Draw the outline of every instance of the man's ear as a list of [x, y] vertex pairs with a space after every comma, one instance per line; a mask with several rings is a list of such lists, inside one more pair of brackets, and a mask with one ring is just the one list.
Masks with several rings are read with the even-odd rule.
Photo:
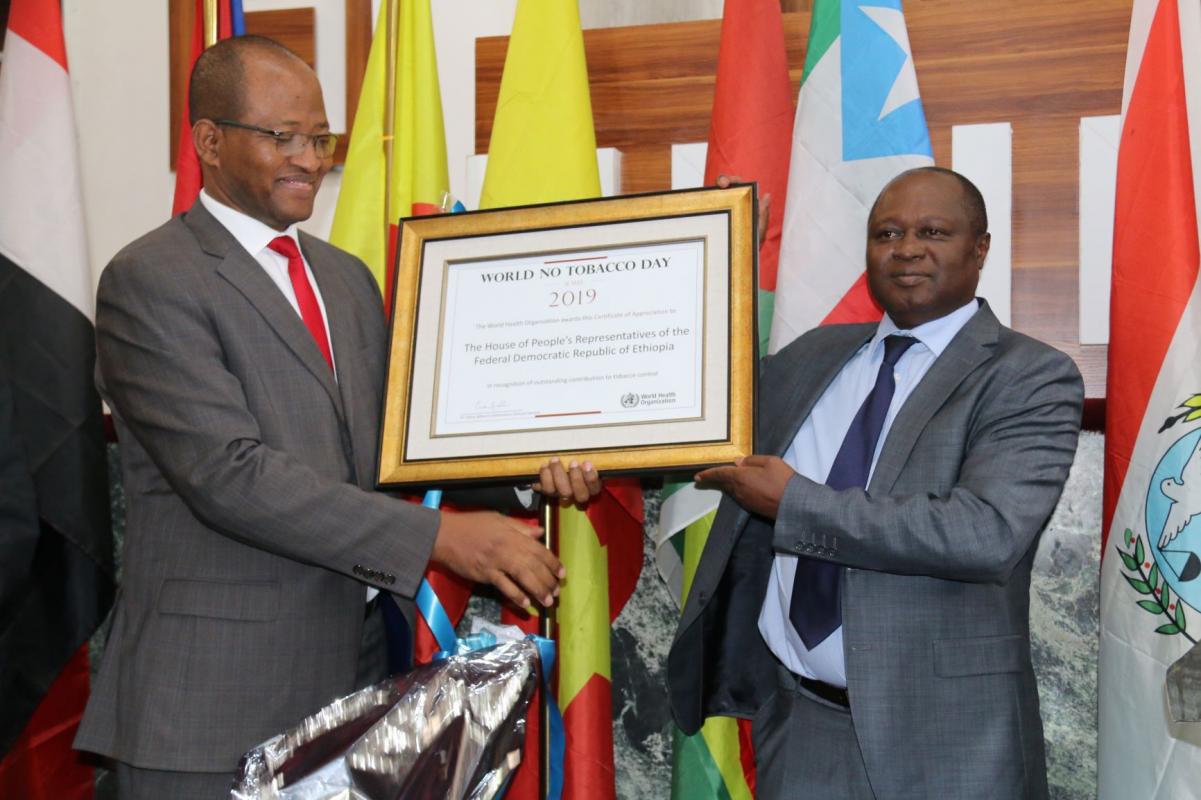
[[201, 163], [211, 166], [219, 166], [220, 145], [222, 137], [219, 127], [210, 120], [201, 118], [192, 128], [192, 142]]
[[991, 234], [987, 232], [980, 236], [976, 244], [976, 255], [978, 263], [978, 269], [982, 269], [989, 251], [991, 242]]

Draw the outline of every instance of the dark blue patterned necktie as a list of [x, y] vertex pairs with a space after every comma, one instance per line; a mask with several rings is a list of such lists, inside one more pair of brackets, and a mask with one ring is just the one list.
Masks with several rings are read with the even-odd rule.
[[[851, 423], [828, 474], [826, 485], [837, 490], [866, 487], [873, 457], [895, 390], [894, 368], [905, 351], [917, 341], [913, 338], [891, 335], [884, 339], [885, 354], [873, 388], [864, 401]], [[829, 562], [799, 557], [790, 605], [789, 616], [807, 649], [812, 650], [841, 625], [841, 583], [843, 566]]]

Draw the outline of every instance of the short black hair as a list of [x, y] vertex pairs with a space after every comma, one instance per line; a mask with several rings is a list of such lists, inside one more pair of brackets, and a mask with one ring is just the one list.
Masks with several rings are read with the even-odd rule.
[[988, 221], [986, 207], [982, 194], [976, 185], [965, 176], [949, 168], [934, 166], [924, 166], [915, 168], [902, 172], [890, 180], [881, 191], [873, 204], [869, 213], [869, 220], [875, 212], [881, 197], [897, 181], [912, 174], [929, 173], [950, 176], [957, 180], [962, 190], [962, 203], [967, 216], [972, 234], [978, 238], [988, 233]]
[[293, 51], [273, 39], [256, 35], [245, 35], [221, 40], [201, 53], [194, 64], [189, 81], [188, 109], [190, 125], [202, 119], [238, 119], [243, 110], [245, 73], [243, 57], [251, 51], [269, 52], [303, 62]]

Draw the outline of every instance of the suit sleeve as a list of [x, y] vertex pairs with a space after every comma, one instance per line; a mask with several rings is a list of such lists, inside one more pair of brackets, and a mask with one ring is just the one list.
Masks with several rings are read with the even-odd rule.
[[976, 417], [955, 485], [946, 494], [909, 493], [875, 497], [861, 489], [837, 491], [797, 475], [790, 481], [775, 524], [774, 548], [804, 555], [865, 569], [973, 582], [1003, 582], [1031, 547], [1055, 507], [1075, 455], [1083, 397], [1082, 381], [1073, 363], [1064, 354], [1048, 350], [1000, 381], [994, 396], [984, 395], [976, 410]]
[[[169, 275], [170, 265], [150, 264], [137, 255], [121, 254], [106, 269], [98, 286], [97, 305], [98, 366], [108, 401], [174, 491], [196, 517], [217, 532], [284, 557], [329, 568], [402, 595], [414, 596], [430, 555], [439, 522], [438, 513], [324, 477], [285, 452], [265, 445], [238, 376], [227, 367], [213, 308], [199, 300], [203, 288]], [[364, 577], [354, 568], [362, 563], [377, 571]]]

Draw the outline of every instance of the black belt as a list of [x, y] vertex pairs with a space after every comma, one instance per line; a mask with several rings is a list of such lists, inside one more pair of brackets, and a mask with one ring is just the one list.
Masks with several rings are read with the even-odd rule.
[[798, 682], [801, 687], [816, 696], [827, 701], [845, 708], [849, 708], [849, 697], [846, 689], [834, 686], [827, 683], [798, 675]]

